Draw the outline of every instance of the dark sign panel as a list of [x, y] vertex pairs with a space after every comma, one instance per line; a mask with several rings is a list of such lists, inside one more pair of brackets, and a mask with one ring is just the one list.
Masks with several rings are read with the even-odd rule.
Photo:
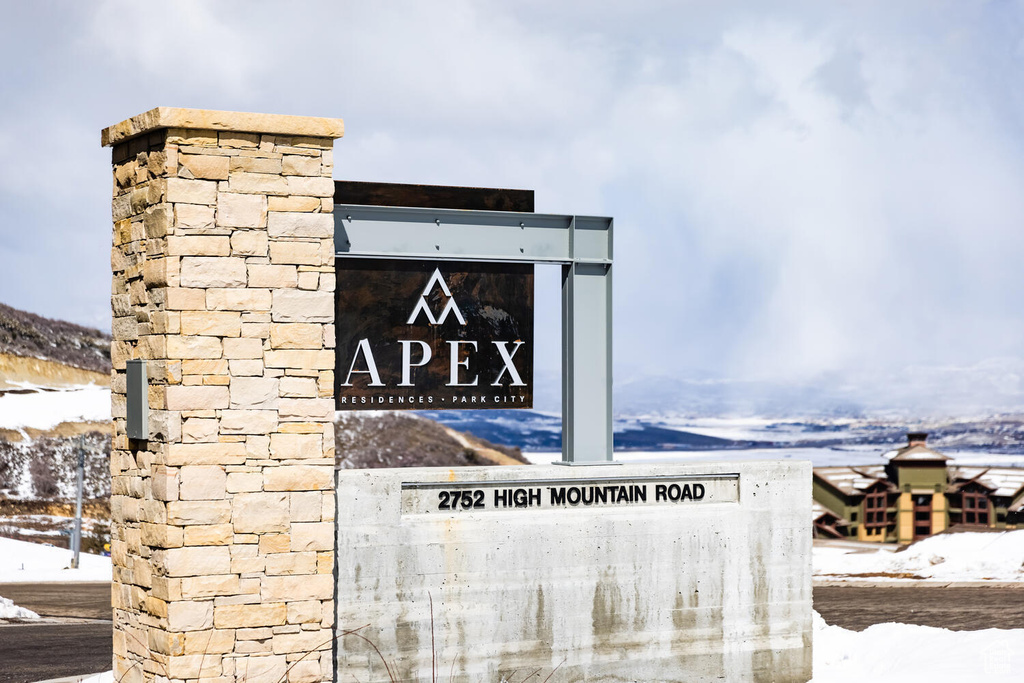
[[337, 258], [336, 370], [336, 403], [339, 410], [467, 409], [532, 408], [533, 352], [533, 264], [518, 264]]

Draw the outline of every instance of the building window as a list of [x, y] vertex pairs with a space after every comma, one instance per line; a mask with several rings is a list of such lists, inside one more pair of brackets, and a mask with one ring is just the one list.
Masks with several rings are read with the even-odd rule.
[[989, 519], [988, 504], [987, 498], [984, 493], [972, 492], [965, 492], [962, 494], [963, 506], [963, 523], [969, 525], [981, 525], [988, 526]]
[[931, 535], [932, 499], [931, 495], [917, 495], [913, 497], [914, 528], [914, 540]]
[[865, 515], [864, 527], [869, 530], [879, 530], [884, 528], [887, 523], [886, 515], [887, 499], [887, 494], [883, 491], [880, 491], [866, 494], [864, 499]]

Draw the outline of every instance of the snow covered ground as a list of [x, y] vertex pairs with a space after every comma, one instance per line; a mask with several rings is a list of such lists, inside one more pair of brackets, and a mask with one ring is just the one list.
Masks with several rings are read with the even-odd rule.
[[816, 544], [813, 551], [814, 576], [819, 579], [836, 580], [853, 580], [868, 578], [872, 580], [916, 580], [912, 577], [941, 581], [1024, 581], [1024, 530], [1001, 532], [940, 534], [914, 544], [900, 552], [893, 552], [891, 545], [875, 550], [852, 544]]
[[0, 596], [3, 583], [26, 582], [104, 581], [110, 581], [112, 574], [111, 558], [84, 553], [80, 554], [80, 567], [76, 569], [68, 569], [72, 559], [71, 551], [59, 548], [0, 537]]
[[905, 624], [888, 623], [874, 625], [860, 632], [829, 625], [815, 612], [813, 643], [814, 683], [890, 683], [957, 683], [980, 681], [987, 683], [1019, 683], [1024, 676], [1024, 629], [1005, 630], [959, 631]]
[[63, 390], [42, 390], [37, 387], [25, 385], [22, 389], [28, 390], [32, 393], [6, 393], [0, 396], [0, 429], [20, 429], [31, 428], [45, 430], [50, 429], [63, 422], [100, 421], [107, 421], [111, 419], [110, 406], [110, 388], [91, 385], [73, 387]]

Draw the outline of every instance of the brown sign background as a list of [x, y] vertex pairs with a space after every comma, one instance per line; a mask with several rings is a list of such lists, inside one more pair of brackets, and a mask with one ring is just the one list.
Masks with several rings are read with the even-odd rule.
[[[335, 399], [338, 410], [508, 409], [532, 407], [534, 268], [532, 264], [337, 258]], [[436, 268], [440, 272], [467, 324], [462, 326], [453, 311], [443, 321], [433, 325], [422, 311], [412, 324], [407, 324]], [[402, 380], [402, 346], [398, 340], [422, 341], [430, 346], [432, 357], [426, 365], [410, 368], [412, 386], [397, 386]], [[477, 375], [477, 386], [446, 386], [450, 381], [451, 345], [453, 341], [477, 342], [476, 350], [461, 344], [459, 361], [469, 360], [469, 367], [459, 367], [459, 381], [467, 382]], [[524, 386], [513, 386], [509, 371], [505, 371], [498, 386], [491, 386], [506, 366], [494, 342], [503, 342], [511, 354], [517, 341], [524, 342], [511, 358]], [[426, 305], [435, 319], [440, 319], [449, 299], [436, 283], [426, 295]], [[367, 338], [383, 386], [371, 386], [368, 365], [358, 343]], [[421, 360], [420, 346], [413, 343], [411, 361]], [[351, 367], [355, 370], [349, 380], [352, 386], [344, 386]]]

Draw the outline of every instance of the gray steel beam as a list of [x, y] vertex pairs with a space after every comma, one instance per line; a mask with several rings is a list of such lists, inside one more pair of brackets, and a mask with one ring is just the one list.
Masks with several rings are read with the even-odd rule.
[[466, 260], [509, 261], [541, 263], [610, 263], [612, 256], [612, 218], [510, 212], [339, 205], [334, 206], [336, 252], [341, 256]]

